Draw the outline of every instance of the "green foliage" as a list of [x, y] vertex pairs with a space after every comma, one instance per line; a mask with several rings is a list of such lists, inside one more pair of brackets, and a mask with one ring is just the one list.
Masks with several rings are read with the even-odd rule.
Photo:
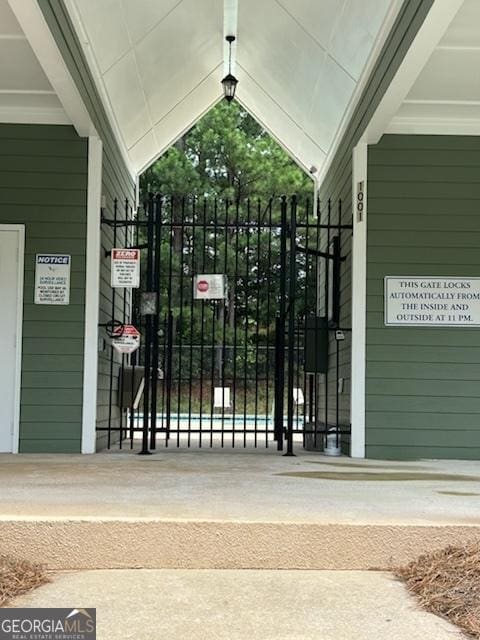
[[311, 180], [288, 155], [252, 117], [235, 102], [228, 104], [223, 100], [213, 108], [186, 134], [142, 175], [140, 185], [143, 198], [149, 192], [159, 192], [175, 197], [186, 195], [215, 196], [235, 201], [249, 198], [267, 200], [284, 194], [288, 195], [297, 194], [301, 201], [312, 197], [313, 185]]
[[[160, 314], [164, 323], [167, 309], [173, 312], [173, 375], [186, 369], [191, 377], [202, 379], [211, 374], [218, 381], [222, 376], [230, 378], [274, 377], [273, 345], [276, 315], [279, 309], [280, 255], [280, 196], [296, 194], [305, 220], [305, 203], [313, 197], [313, 181], [251, 116], [235, 102], [228, 104], [222, 101], [213, 108], [186, 134], [141, 176], [141, 199], [146, 199], [151, 192], [164, 195], [162, 210], [163, 227], [160, 250]], [[197, 273], [226, 273], [228, 283], [228, 299], [224, 302], [192, 302], [193, 278]], [[300, 254], [297, 261], [297, 305], [299, 317], [306, 312], [306, 302], [312, 297], [306, 287], [306, 257]], [[298, 243], [306, 246], [305, 230], [297, 232]], [[316, 235], [312, 229], [311, 243]], [[188, 345], [197, 345], [191, 351]]]

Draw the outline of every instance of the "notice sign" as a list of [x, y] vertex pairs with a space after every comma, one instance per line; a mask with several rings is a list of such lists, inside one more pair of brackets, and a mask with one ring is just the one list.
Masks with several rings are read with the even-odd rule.
[[37, 254], [35, 264], [35, 280], [34, 303], [44, 305], [68, 305], [70, 301], [70, 281], [71, 259], [71, 255], [47, 254]]
[[470, 278], [418, 277], [386, 277], [384, 282], [385, 326], [480, 326], [480, 277]]
[[140, 249], [125, 249], [113, 248], [111, 254], [111, 286], [114, 288], [138, 288], [140, 285]]
[[140, 334], [134, 325], [123, 325], [116, 330], [112, 341], [112, 345], [117, 352], [123, 354], [130, 354], [136, 351], [140, 345]]
[[227, 296], [227, 280], [225, 274], [200, 274], [194, 277], [194, 299], [206, 300], [219, 299], [225, 299]]

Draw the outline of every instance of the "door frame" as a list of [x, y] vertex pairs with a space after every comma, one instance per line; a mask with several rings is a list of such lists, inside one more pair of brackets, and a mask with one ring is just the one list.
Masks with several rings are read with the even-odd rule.
[[13, 231], [17, 233], [18, 241], [18, 260], [17, 293], [16, 326], [15, 366], [14, 379], [15, 383], [14, 400], [14, 412], [13, 410], [14, 421], [12, 437], [12, 453], [17, 454], [19, 450], [20, 420], [21, 384], [22, 354], [23, 326], [24, 283], [25, 261], [25, 224], [0, 224], [0, 232], [5, 231]]

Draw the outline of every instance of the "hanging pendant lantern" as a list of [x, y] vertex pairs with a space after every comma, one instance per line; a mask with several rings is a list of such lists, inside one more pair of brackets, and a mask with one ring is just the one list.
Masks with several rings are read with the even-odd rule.
[[229, 44], [229, 73], [223, 78], [221, 82], [223, 86], [224, 94], [225, 99], [230, 103], [234, 99], [235, 95], [236, 88], [238, 81], [235, 77], [231, 72], [231, 64], [232, 44], [235, 40], [235, 36], [231, 35], [226, 36], [226, 40]]

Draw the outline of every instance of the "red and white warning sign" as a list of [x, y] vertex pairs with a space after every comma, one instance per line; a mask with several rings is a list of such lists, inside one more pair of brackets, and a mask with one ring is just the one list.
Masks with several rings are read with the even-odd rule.
[[140, 249], [129, 249], [113, 248], [111, 254], [111, 286], [114, 288], [138, 288], [140, 285]]
[[134, 325], [124, 325], [116, 328], [112, 341], [112, 345], [116, 351], [122, 354], [130, 354], [136, 351], [140, 345], [140, 333]]
[[225, 299], [227, 296], [227, 280], [225, 274], [200, 274], [195, 276], [194, 281], [194, 299], [202, 299], [206, 300], [210, 299]]

